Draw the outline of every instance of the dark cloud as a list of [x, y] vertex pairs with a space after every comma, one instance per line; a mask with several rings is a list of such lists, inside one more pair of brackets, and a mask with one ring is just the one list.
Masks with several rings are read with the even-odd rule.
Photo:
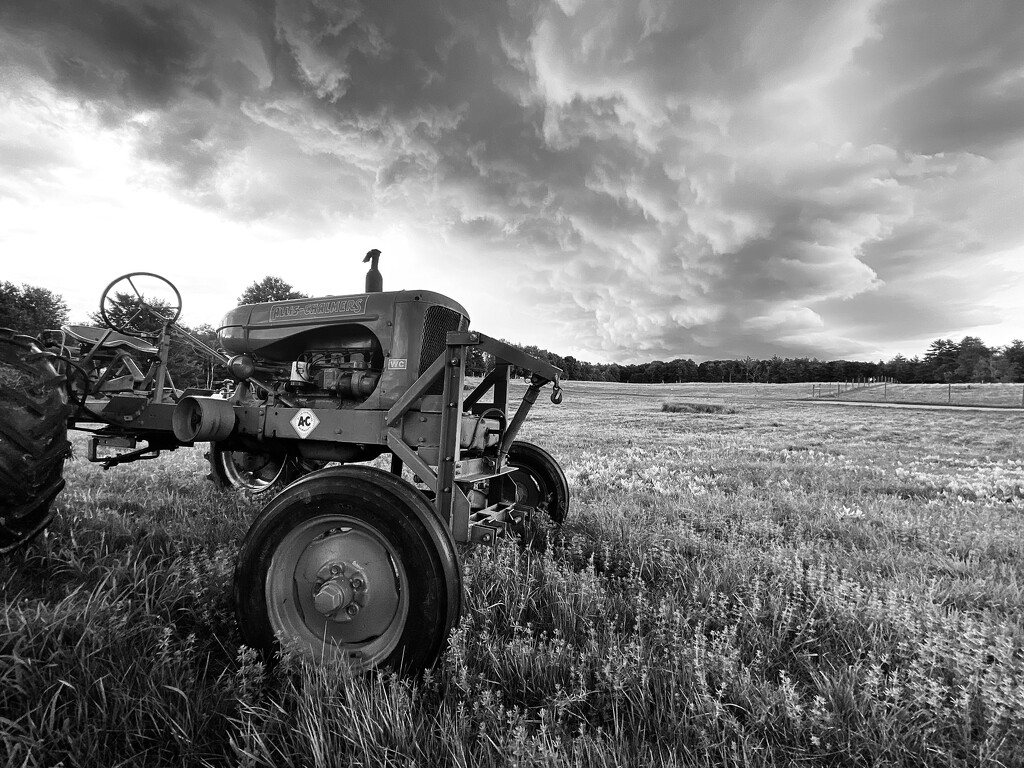
[[152, 109], [166, 107], [186, 93], [204, 93], [215, 97], [218, 92], [207, 63], [215, 39], [201, 14], [173, 3], [76, 2], [72, 0], [13, 0], [0, 7], [0, 21], [10, 31], [23, 35], [38, 45], [50, 79], [58, 86], [83, 98], [98, 101], [122, 114], [124, 110]]
[[999, 155], [1008, 144], [1017, 145], [1024, 120], [1024, 77], [1020, 76], [1024, 60], [1024, 5], [1016, 0], [996, 0], [977, 5], [948, 0], [907, 0], [880, 5], [877, 15], [877, 33], [856, 51], [847, 80], [850, 91], [840, 90], [847, 102], [839, 105], [865, 140], [891, 143], [901, 149], [926, 155], [957, 152]]
[[[853, 336], [872, 340], [876, 347], [909, 338], [926, 340], [941, 336], [957, 335], [957, 328], [986, 325], [998, 319], [999, 309], [991, 305], [981, 304], [967, 297], [951, 297], [938, 304], [930, 299], [931, 295], [940, 294], [946, 297], [953, 293], [948, 285], [943, 286], [941, 280], [928, 281], [929, 291], [918, 294], [905, 290], [887, 289], [860, 295], [846, 301], [832, 303], [819, 309], [821, 317], [826, 326], [845, 328]], [[922, 353], [922, 349], [908, 351], [908, 353]], [[951, 281], [962, 285], [962, 280]]]
[[[90, 106], [104, 123], [129, 132], [139, 157], [163, 167], [180, 196], [235, 219], [271, 221], [300, 238], [350, 223], [401, 222], [425, 242], [457, 252], [492, 294], [527, 303], [558, 328], [550, 345], [603, 359], [761, 354], [868, 355], [899, 334], [849, 308], [868, 307], [879, 317], [914, 312], [905, 337], [997, 318], [998, 310], [979, 309], [978, 294], [942, 302], [944, 314], [919, 310], [929, 297], [893, 287], [969, 256], [1017, 246], [1024, 237], [1006, 194], [1020, 184], [1013, 152], [1024, 111], [1019, 3], [935, 7], [925, 1], [820, 3], [807, 0], [601, 3], [583, 0], [391, 4], [298, 0], [218, 2], [10, 0], [0, 8], [0, 27], [16, 46], [6, 65]], [[10, 154], [24, 168], [57, 161], [18, 145]]]

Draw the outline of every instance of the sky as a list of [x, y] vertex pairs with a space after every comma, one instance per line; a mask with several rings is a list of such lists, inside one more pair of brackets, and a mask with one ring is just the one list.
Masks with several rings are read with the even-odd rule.
[[974, 335], [995, 346], [1024, 334], [1024, 2], [951, 0], [732, 0], [347, 2], [326, 0], [5, 0], [0, 6], [0, 279], [45, 287], [63, 296], [75, 321], [94, 311], [104, 286], [126, 271], [159, 272], [184, 296], [184, 322], [215, 324], [250, 283], [275, 274], [311, 296], [361, 292], [366, 250], [379, 248], [385, 289], [432, 289], [453, 297], [469, 310], [475, 330], [594, 362], [785, 357], [870, 360], [922, 354], [933, 339]]

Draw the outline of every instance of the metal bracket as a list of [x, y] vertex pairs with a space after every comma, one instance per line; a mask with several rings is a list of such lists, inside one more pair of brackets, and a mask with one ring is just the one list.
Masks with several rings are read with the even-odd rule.
[[494, 544], [498, 536], [504, 534], [510, 527], [521, 523], [525, 517], [525, 513], [514, 504], [500, 502], [473, 513], [470, 518], [470, 539], [473, 543]]
[[134, 448], [137, 444], [136, 438], [115, 436], [95, 435], [89, 438], [87, 457], [90, 462], [100, 463], [105, 470], [121, 464], [139, 460], [156, 459], [159, 455], [161, 450], [153, 448], [148, 444], [142, 448], [108, 457], [99, 457], [97, 450], [100, 445], [115, 448]]

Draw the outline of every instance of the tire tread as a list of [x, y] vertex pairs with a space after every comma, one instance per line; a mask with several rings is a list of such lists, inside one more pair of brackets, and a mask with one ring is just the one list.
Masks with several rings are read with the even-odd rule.
[[67, 440], [68, 399], [64, 387], [65, 379], [53, 366], [50, 355], [41, 351], [33, 338], [0, 328], [0, 554], [12, 552], [23, 546], [50, 523], [53, 517], [52, 502], [64, 486], [63, 464], [71, 445]]

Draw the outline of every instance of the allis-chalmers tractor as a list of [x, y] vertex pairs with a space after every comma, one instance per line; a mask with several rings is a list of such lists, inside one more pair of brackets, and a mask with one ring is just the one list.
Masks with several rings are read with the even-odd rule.
[[[35, 339], [0, 330], [0, 551], [9, 552], [25, 544], [51, 521], [53, 500], [61, 490], [68, 426], [88, 432], [88, 459], [107, 468], [206, 442], [213, 478], [251, 493], [276, 493], [250, 527], [237, 560], [234, 581], [235, 610], [244, 642], [270, 652], [280, 640], [308, 651], [316, 659], [344, 657], [353, 667], [417, 671], [436, 662], [460, 613], [463, 591], [458, 543], [488, 543], [539, 513], [560, 524], [569, 510], [569, 490], [560, 466], [545, 450], [515, 438], [543, 386], [552, 382], [551, 401], [560, 403], [559, 368], [470, 329], [466, 309], [444, 295], [424, 290], [383, 292], [376, 251], [364, 293], [243, 305], [229, 311], [217, 332], [218, 350], [194, 337], [178, 324], [181, 296], [171, 283], [149, 272], [120, 276], [102, 293], [100, 313], [106, 327], [68, 326]], [[204, 349], [230, 376], [219, 389], [176, 389], [167, 369], [172, 344], [183, 342]], [[494, 366], [475, 390], [464, 392], [467, 353], [475, 347], [493, 356]], [[522, 402], [510, 410], [509, 387], [512, 366], [531, 373]], [[363, 464], [390, 453], [390, 471]]]

